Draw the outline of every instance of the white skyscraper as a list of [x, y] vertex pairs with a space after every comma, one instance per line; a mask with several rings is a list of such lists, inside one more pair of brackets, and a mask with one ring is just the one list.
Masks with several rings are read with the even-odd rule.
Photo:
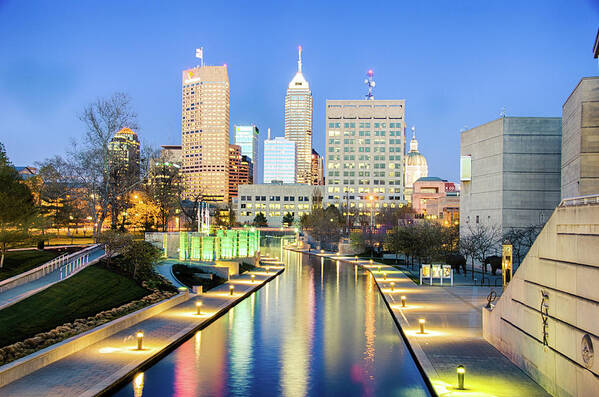
[[284, 183], [295, 183], [296, 169], [296, 143], [281, 137], [270, 139], [270, 130], [267, 138], [264, 142], [264, 170], [263, 179], [264, 183], [270, 183], [273, 181], [281, 181]]
[[311, 183], [312, 128], [313, 118], [313, 103], [312, 96], [309, 85], [302, 73], [301, 45], [299, 48], [298, 71], [289, 84], [285, 100], [285, 139], [295, 142], [296, 148], [296, 183]]
[[235, 131], [234, 135], [235, 145], [241, 146], [241, 155], [246, 156], [251, 160], [254, 166], [254, 173], [253, 177], [255, 178], [255, 173], [257, 162], [257, 143], [259, 131], [255, 125], [235, 125]]

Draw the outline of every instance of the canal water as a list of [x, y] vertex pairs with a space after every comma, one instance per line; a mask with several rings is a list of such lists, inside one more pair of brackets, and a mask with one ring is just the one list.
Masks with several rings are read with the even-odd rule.
[[370, 274], [356, 268], [352, 265], [291, 252], [284, 252], [286, 270], [278, 277], [240, 303], [227, 313], [178, 347], [117, 392], [115, 396], [260, 396], [408, 396], [412, 397], [429, 395], [424, 382]]

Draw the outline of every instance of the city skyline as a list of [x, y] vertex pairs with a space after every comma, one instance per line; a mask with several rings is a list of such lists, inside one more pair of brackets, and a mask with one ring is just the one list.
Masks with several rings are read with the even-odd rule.
[[[0, 103], [6, 114], [0, 120], [0, 135], [16, 165], [30, 165], [51, 155], [64, 153], [68, 148], [70, 139], [79, 137], [83, 129], [77, 117], [81, 105], [116, 91], [129, 91], [140, 120], [139, 138], [155, 146], [180, 143], [180, 92], [177, 88], [181, 70], [194, 65], [193, 50], [203, 45], [206, 64], [229, 65], [231, 88], [231, 125], [251, 122], [263, 130], [270, 127], [275, 137], [283, 134], [284, 116], [282, 100], [289, 77], [295, 70], [295, 47], [302, 45], [310, 66], [308, 75], [314, 98], [314, 149], [324, 154], [325, 99], [361, 99], [367, 90], [362, 83], [364, 72], [372, 67], [378, 80], [374, 96], [378, 99], [406, 98], [407, 127], [417, 126], [420, 145], [426, 149], [430, 175], [457, 181], [459, 149], [456, 143], [460, 130], [498, 117], [504, 105], [509, 116], [557, 116], [573, 85], [583, 76], [596, 75], [596, 64], [588, 55], [590, 51], [583, 38], [594, 34], [598, 9], [590, 2], [579, 2], [573, 9], [538, 2], [477, 6], [473, 3], [443, 6], [379, 4], [372, 10], [380, 14], [381, 23], [374, 24], [369, 35], [358, 34], [352, 24], [332, 19], [334, 5], [322, 6], [321, 15], [306, 15], [312, 29], [296, 32], [299, 21], [281, 23], [275, 18], [298, 12], [294, 6], [277, 6], [266, 12], [264, 7], [243, 8], [230, 16], [234, 31], [225, 39], [222, 28], [215, 28], [215, 20], [202, 27], [172, 29], [162, 37], [142, 34], [158, 21], [168, 27], [185, 15], [185, 7], [166, 10], [144, 7], [145, 17], [136, 22], [130, 17], [139, 6], [120, 6], [109, 4], [98, 10], [75, 6], [69, 11], [75, 16], [69, 28], [79, 31], [75, 38], [60, 27], [65, 18], [59, 8], [20, 10], [17, 2], [6, 1], [0, 7], [0, 32], [14, 39], [0, 44], [0, 55], [10, 61], [1, 66]], [[113, 32], [97, 36], [98, 25], [89, 15], [111, 15], [116, 24], [126, 20], [132, 31], [117, 39]], [[241, 20], [241, 14], [254, 18], [263, 26], [239, 40], [235, 21]], [[362, 8], [348, 3], [345, 13], [348, 20], [357, 23], [362, 17]], [[350, 43], [332, 47], [333, 39], [326, 35], [333, 29], [351, 38]], [[24, 20], [43, 29], [45, 36], [41, 38], [14, 23]], [[498, 11], [508, 7], [514, 11], [509, 19], [501, 18]], [[551, 62], [555, 57], [554, 46], [560, 48], [562, 62]], [[223, 6], [211, 5], [209, 11], [217, 13]], [[397, 44], [388, 37], [409, 38]], [[259, 38], [271, 37], [275, 31], [278, 36], [268, 42]], [[41, 144], [29, 148], [31, 139]], [[449, 32], [442, 28], [449, 23], [453, 25]], [[264, 137], [257, 143], [260, 152]]]

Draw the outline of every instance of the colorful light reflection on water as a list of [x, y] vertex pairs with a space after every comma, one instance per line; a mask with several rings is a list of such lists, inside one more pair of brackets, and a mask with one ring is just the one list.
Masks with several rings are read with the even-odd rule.
[[415, 396], [428, 395], [422, 379], [370, 275], [358, 269], [354, 266], [288, 252], [285, 259], [287, 267], [284, 273], [203, 330], [144, 372], [142, 387], [135, 380], [114, 394], [118, 396], [226, 396], [273, 395], [294, 396], [315, 395], [372, 396], [376, 395]]

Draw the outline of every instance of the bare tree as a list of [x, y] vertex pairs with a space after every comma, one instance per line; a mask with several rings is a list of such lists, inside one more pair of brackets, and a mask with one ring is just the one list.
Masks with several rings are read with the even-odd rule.
[[462, 244], [463, 249], [466, 246], [469, 256], [473, 259], [472, 264], [473, 275], [474, 273], [474, 259], [475, 259], [481, 262], [483, 271], [482, 279], [484, 282], [484, 276], [486, 272], [486, 266], [484, 262], [489, 255], [493, 253], [500, 241], [500, 237], [499, 228], [495, 225], [489, 225], [481, 223], [473, 225], [469, 223], [467, 229], [467, 233]]
[[[44, 165], [52, 166], [59, 174], [62, 181], [69, 188], [69, 193], [86, 204], [87, 211], [94, 223], [93, 236], [97, 237], [107, 216], [112, 212], [113, 227], [117, 226], [114, 217], [126, 203], [125, 197], [136, 187], [140, 185], [142, 179], [138, 176], [134, 178], [129, 175], [119, 172], [117, 163], [110, 161], [109, 143], [115, 133], [125, 127], [137, 129], [137, 115], [132, 111], [130, 97], [123, 93], [116, 93], [105, 99], [100, 99], [84, 108], [80, 118], [87, 128], [81, 141], [73, 143], [72, 149], [68, 152], [66, 157], [56, 157], [46, 161]], [[148, 167], [150, 149], [143, 147], [141, 152], [140, 175], [146, 175]]]

